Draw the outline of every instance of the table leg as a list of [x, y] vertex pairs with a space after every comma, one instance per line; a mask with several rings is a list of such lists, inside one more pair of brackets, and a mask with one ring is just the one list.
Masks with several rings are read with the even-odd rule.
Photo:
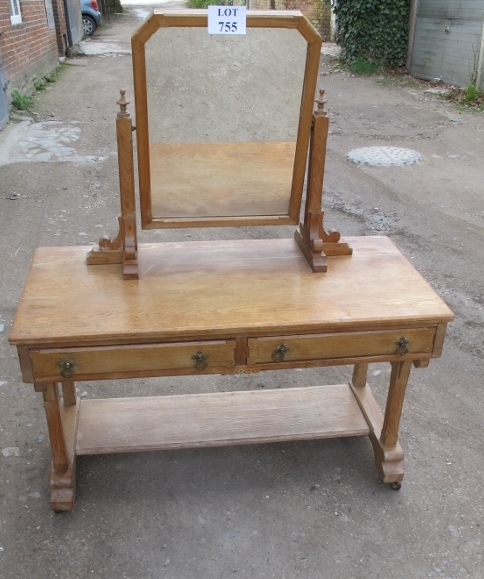
[[44, 404], [52, 452], [52, 463], [54, 471], [61, 471], [68, 468], [69, 460], [62, 422], [57, 383], [48, 383], [43, 393]]
[[[51, 383], [36, 385], [38, 390], [42, 390], [52, 453], [52, 461], [50, 477], [51, 499], [51, 506], [54, 511], [72, 510], [74, 506], [75, 482], [75, 466], [76, 458], [75, 451], [79, 406], [79, 402], [75, 395], [75, 383], [69, 382]], [[62, 405], [59, 389], [62, 385], [64, 397], [64, 402]]]
[[76, 404], [77, 400], [75, 382], [67, 382], [63, 381], [61, 383], [63, 394], [64, 405], [69, 405]]
[[359, 364], [355, 364], [353, 373], [352, 382], [353, 386], [360, 388], [366, 386], [367, 381], [368, 363], [361, 363]]
[[404, 362], [393, 362], [389, 388], [386, 405], [383, 425], [380, 438], [381, 444], [385, 447], [392, 447], [396, 445], [398, 441], [398, 433], [405, 392], [412, 365], [412, 361], [406, 361]]
[[412, 360], [392, 363], [392, 370], [385, 411], [384, 415], [366, 382], [368, 364], [355, 364], [352, 381], [350, 385], [370, 428], [369, 436], [373, 447], [376, 467], [382, 482], [395, 484], [395, 488], [399, 488], [399, 484], [403, 477], [403, 451], [398, 442], [398, 431], [405, 390], [412, 364]]

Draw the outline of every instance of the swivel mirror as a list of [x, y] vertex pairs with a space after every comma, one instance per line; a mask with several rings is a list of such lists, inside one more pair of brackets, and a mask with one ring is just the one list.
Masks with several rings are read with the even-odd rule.
[[[206, 10], [161, 11], [155, 10], [133, 35], [132, 42], [141, 223], [143, 229], [298, 224], [310, 148], [306, 217], [296, 237], [313, 271], [325, 271], [323, 243], [338, 243], [339, 235], [325, 235], [322, 229], [321, 196], [327, 133], [327, 119], [321, 96], [319, 106], [319, 126], [317, 130], [313, 110], [322, 39], [302, 13], [289, 11], [248, 11], [246, 35], [228, 35], [208, 34]], [[129, 255], [124, 251], [125, 277], [136, 277], [136, 228], [132, 158], [131, 123], [123, 91], [118, 116], [118, 136], [122, 205], [120, 231]], [[119, 250], [123, 241], [101, 240], [99, 251]], [[87, 260], [98, 264], [103, 259], [94, 251]]]
[[303, 17], [290, 13], [276, 14], [254, 13], [248, 15], [246, 35], [208, 35], [206, 12], [156, 13], [135, 34], [132, 40], [135, 84], [139, 178], [142, 223], [144, 228], [166, 227], [248, 225], [267, 223], [298, 223], [313, 103], [313, 98], [302, 101], [305, 80], [312, 98], [314, 94], [320, 51], [320, 37]]

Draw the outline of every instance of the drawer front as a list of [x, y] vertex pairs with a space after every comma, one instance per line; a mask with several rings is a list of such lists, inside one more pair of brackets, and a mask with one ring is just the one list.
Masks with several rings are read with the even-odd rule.
[[284, 336], [265, 338], [249, 339], [249, 352], [248, 365], [254, 365], [261, 364], [321, 361], [363, 357], [392, 356], [412, 357], [412, 355], [431, 355], [433, 346], [436, 328], [423, 328], [425, 329], [369, 332], [337, 333], [333, 334], [294, 336]]
[[108, 379], [112, 378], [215, 373], [229, 373], [235, 366], [235, 340], [222, 341], [158, 344], [134, 346], [93, 347], [69, 349], [47, 350], [31, 350], [30, 355], [35, 381], [45, 381], [78, 380], [96, 378]]

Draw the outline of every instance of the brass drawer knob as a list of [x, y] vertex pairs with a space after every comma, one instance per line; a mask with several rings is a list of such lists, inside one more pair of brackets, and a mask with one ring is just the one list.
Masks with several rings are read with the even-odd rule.
[[199, 350], [192, 357], [192, 358], [195, 362], [195, 369], [200, 370], [204, 370], [207, 366], [207, 360], [208, 356], [203, 353], [203, 352]]
[[275, 362], [285, 362], [284, 357], [287, 352], [289, 352], [290, 348], [285, 344], [282, 344], [273, 350], [272, 359]]
[[61, 369], [60, 374], [63, 378], [68, 379], [72, 377], [74, 373], [74, 369], [75, 363], [72, 359], [63, 359], [65, 360], [61, 360], [58, 364], [59, 365]]
[[409, 340], [402, 336], [402, 337], [398, 339], [395, 343], [397, 347], [396, 352], [398, 354], [402, 356], [407, 354], [408, 353], [408, 349], [407, 347], [409, 343]]

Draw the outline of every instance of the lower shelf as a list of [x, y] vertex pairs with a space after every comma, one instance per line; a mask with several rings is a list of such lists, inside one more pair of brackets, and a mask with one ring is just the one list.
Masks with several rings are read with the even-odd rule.
[[349, 436], [368, 435], [370, 430], [349, 384], [300, 388], [151, 397], [83, 400], [80, 404], [76, 454], [81, 455], [168, 449], [235, 445]]

